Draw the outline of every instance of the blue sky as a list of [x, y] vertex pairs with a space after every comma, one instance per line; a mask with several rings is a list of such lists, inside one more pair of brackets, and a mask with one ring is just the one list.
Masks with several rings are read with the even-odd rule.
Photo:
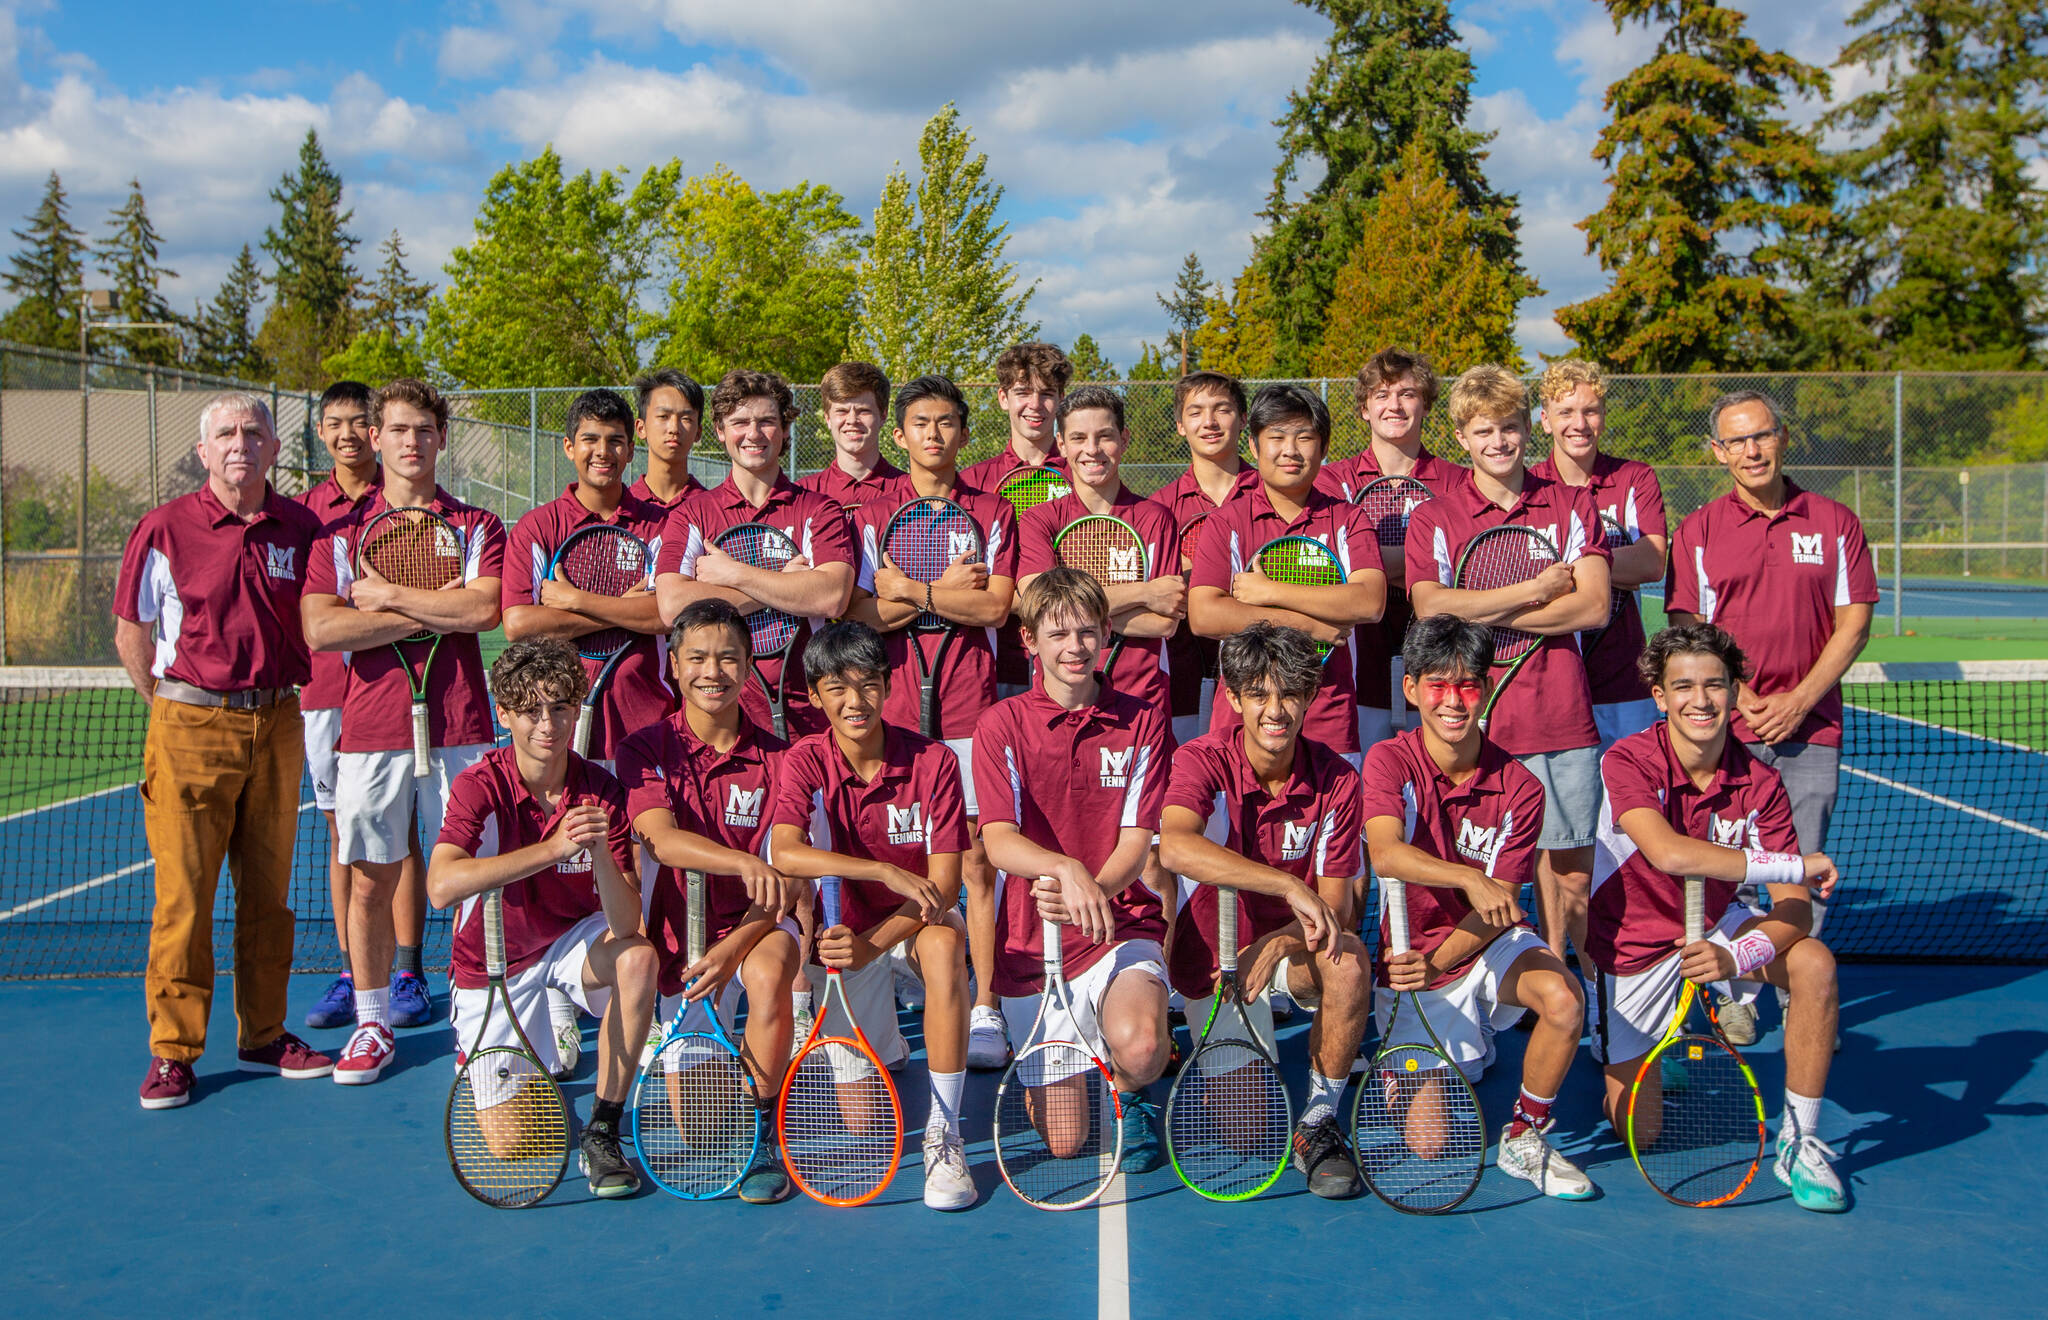
[[[677, 154], [692, 174], [724, 162], [761, 187], [823, 181], [867, 217], [892, 163], [915, 163], [917, 129], [947, 99], [957, 102], [1002, 184], [1019, 273], [1040, 283], [1030, 311], [1059, 343], [1089, 331], [1125, 366], [1165, 329], [1154, 300], [1192, 249], [1214, 279], [1234, 276], [1245, 260], [1276, 157], [1271, 122], [1318, 54], [1328, 23], [1290, 0], [1036, 0], [1024, 25], [945, 0], [476, 0], [447, 4], [328, 0], [282, 4], [0, 1], [0, 217], [18, 225], [54, 168], [72, 193], [74, 222], [93, 233], [139, 175], [178, 277], [170, 293], [182, 309], [208, 297], [240, 244], [257, 240], [275, 210], [266, 195], [313, 126], [342, 170], [366, 252], [396, 227], [421, 273], [437, 276], [448, 250], [464, 241], [485, 179], [552, 142], [573, 167], [642, 166]], [[1591, 160], [1604, 88], [1648, 49], [1641, 31], [1619, 33], [1592, 0], [1470, 0], [1453, 8], [1478, 65], [1474, 122], [1499, 133], [1488, 174], [1523, 202], [1525, 258], [1547, 292], [1520, 308], [1519, 337], [1531, 352], [1563, 347], [1550, 312], [1603, 286], [1575, 223], [1601, 202], [1601, 169]], [[1819, 63], [1833, 61], [1852, 0], [1753, 6], [1759, 38]]]

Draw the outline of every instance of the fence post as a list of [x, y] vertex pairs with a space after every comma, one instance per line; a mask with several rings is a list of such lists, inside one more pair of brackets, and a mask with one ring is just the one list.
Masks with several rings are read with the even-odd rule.
[[538, 476], [537, 387], [529, 387], [529, 509], [538, 506]]
[[1903, 373], [1894, 372], [1894, 412], [1893, 465], [1894, 487], [1893, 512], [1893, 535], [1894, 557], [1892, 579], [1893, 613], [1893, 636], [1903, 636], [1903, 610], [1902, 603], [1903, 581], [1902, 566], [1904, 549], [1903, 534]]
[[[0, 497], [0, 666], [8, 662], [6, 611], [6, 595], [8, 556], [6, 550], [6, 525], [4, 497]], [[4, 414], [4, 404], [6, 389], [6, 371], [10, 355], [0, 350], [0, 414]], [[4, 471], [4, 441], [0, 441], [0, 471]], [[2044, 470], [2048, 470], [2048, 465], [2044, 465]]]
[[148, 466], [152, 507], [161, 502], [159, 477], [158, 388], [156, 369], [152, 368], [146, 372]]

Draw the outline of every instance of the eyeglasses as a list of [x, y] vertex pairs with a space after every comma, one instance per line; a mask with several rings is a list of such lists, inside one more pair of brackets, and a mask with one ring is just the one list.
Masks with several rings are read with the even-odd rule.
[[1781, 435], [1780, 428], [1774, 426], [1763, 430], [1739, 436], [1713, 439], [1712, 443], [1716, 448], [1733, 449], [1754, 447], [1760, 450], [1766, 447], [1765, 442], [1774, 440]]
[[1448, 693], [1454, 691], [1468, 704], [1475, 704], [1482, 698], [1484, 689], [1481, 681], [1475, 678], [1452, 681], [1431, 678], [1422, 680], [1420, 685], [1425, 696], [1432, 703], [1441, 703]]

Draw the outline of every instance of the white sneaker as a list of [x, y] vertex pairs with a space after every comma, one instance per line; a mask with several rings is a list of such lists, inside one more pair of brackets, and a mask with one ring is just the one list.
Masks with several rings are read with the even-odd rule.
[[811, 995], [805, 994], [801, 996], [793, 996], [791, 1054], [792, 1059], [800, 1052], [809, 1036], [815, 1021]]
[[1589, 1200], [1597, 1189], [1587, 1175], [1551, 1147], [1544, 1135], [1533, 1127], [1525, 1128], [1519, 1135], [1509, 1136], [1510, 1125], [1502, 1130], [1496, 1162], [1499, 1169], [1510, 1176], [1531, 1182], [1546, 1196], [1567, 1200]]
[[1367, 1038], [1361, 1040], [1350, 1067], [1350, 1073], [1355, 1076], [1366, 1074], [1370, 1069], [1376, 1054], [1371, 1040]]
[[1298, 1005], [1291, 995], [1283, 991], [1274, 991], [1269, 998], [1269, 1005], [1276, 1023], [1290, 1021], [1298, 1010]]
[[553, 1077], [558, 1081], [569, 1079], [575, 1072], [581, 1053], [581, 1031], [579, 1022], [572, 1019], [555, 1023], [556, 1065], [550, 1070]]
[[925, 992], [921, 981], [905, 959], [896, 952], [902, 948], [900, 944], [891, 953], [892, 973], [895, 1001], [899, 1008], [921, 1012], [925, 1002]]
[[1730, 1044], [1740, 1047], [1753, 1046], [1759, 1038], [1758, 1017], [1754, 1004], [1720, 999], [1716, 1005], [1716, 1014], [1722, 1033]]
[[1795, 1201], [1801, 1208], [1822, 1213], [1838, 1213], [1849, 1208], [1846, 1191], [1830, 1164], [1838, 1155], [1824, 1142], [1812, 1134], [1792, 1138], [1781, 1128], [1774, 1171], [1778, 1180], [1793, 1191]]
[[650, 1026], [648, 1034], [639, 1056], [638, 1063], [639, 1069], [644, 1072], [653, 1059], [666, 1035], [666, 1026], [657, 1019]]
[[1011, 1053], [1003, 1017], [997, 1009], [976, 1005], [970, 1012], [967, 1064], [971, 1070], [998, 1070], [1007, 1066]]
[[969, 1208], [976, 1203], [978, 1193], [965, 1159], [963, 1138], [957, 1133], [937, 1125], [927, 1128], [922, 1145], [925, 1174], [923, 1198], [925, 1206], [936, 1210], [953, 1211]]

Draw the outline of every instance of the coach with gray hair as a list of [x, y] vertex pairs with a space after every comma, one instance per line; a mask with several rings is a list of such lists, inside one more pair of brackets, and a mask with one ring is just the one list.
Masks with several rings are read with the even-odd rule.
[[212, 929], [215, 889], [225, 859], [235, 886], [234, 992], [241, 1068], [299, 1079], [328, 1075], [334, 1065], [283, 1028], [295, 933], [289, 891], [303, 761], [302, 726], [296, 688], [309, 679], [309, 651], [301, 635], [299, 600], [320, 521], [309, 509], [274, 492], [267, 479], [280, 449], [268, 406], [252, 394], [229, 393], [212, 398], [201, 412], [197, 455], [208, 477], [199, 489], [145, 513], [125, 546], [113, 607], [116, 649], [136, 691], [150, 706], [141, 789], [146, 836], [156, 870], [145, 992], [152, 1056], [139, 1096], [144, 1109], [180, 1107], [191, 1099], [194, 1063], [204, 1049], [215, 979]]
[[[1790, 432], [1774, 400], [1753, 391], [1738, 391], [1719, 398], [1710, 409], [1710, 451], [1734, 478], [1732, 491], [1686, 516], [1672, 540], [1665, 602], [1671, 623], [1714, 622], [1733, 635], [1753, 665], [1739, 689], [1732, 729], [1759, 761], [1777, 770], [1789, 794], [1800, 852], [1821, 852], [1836, 798], [1843, 730], [1841, 679], [1867, 642], [1878, 591], [1872, 559], [1858, 515], [1838, 501], [1804, 490], [1783, 473]], [[1721, 1023], [1732, 1041], [1746, 1046], [1756, 1039], [1754, 1008], [1737, 1004], [1721, 1008]], [[1818, 936], [1824, 909], [1816, 897], [1811, 934]], [[1747, 838], [1730, 846], [1754, 847]]]

